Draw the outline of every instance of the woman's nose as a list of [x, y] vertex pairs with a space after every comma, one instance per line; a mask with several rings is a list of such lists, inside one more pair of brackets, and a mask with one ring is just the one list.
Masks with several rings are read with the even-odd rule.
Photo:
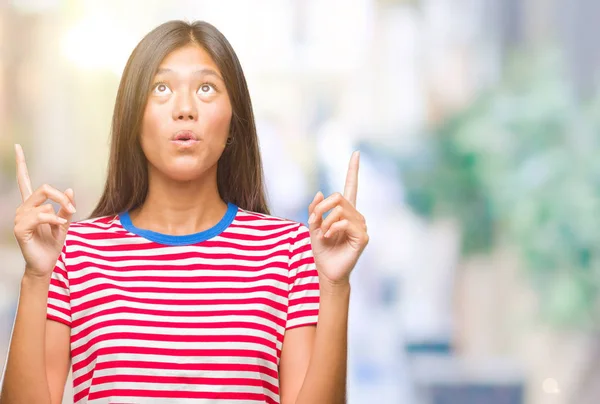
[[173, 119], [178, 120], [196, 120], [198, 116], [197, 108], [195, 104], [195, 100], [193, 99], [193, 95], [185, 94], [180, 94], [176, 103], [175, 107], [173, 111]]

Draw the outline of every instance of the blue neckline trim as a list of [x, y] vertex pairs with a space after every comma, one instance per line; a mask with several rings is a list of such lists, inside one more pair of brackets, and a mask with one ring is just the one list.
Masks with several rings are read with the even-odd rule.
[[128, 210], [119, 214], [120, 221], [123, 228], [132, 233], [154, 242], [162, 244], [178, 246], [196, 244], [205, 241], [218, 235], [224, 231], [233, 221], [237, 215], [238, 209], [237, 205], [228, 202], [228, 207], [226, 212], [222, 219], [213, 227], [201, 232], [185, 235], [170, 235], [149, 230], [139, 228], [133, 225]]

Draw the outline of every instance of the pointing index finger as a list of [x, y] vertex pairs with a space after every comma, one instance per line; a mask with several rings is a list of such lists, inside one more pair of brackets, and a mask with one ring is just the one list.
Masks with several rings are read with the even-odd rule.
[[27, 200], [32, 193], [32, 188], [26, 164], [24, 153], [22, 148], [18, 143], [15, 146], [16, 159], [17, 173], [17, 180], [21, 195], [23, 201]]
[[358, 176], [360, 155], [359, 151], [355, 151], [352, 155], [349, 165], [345, 184], [344, 191], [344, 196], [354, 207], [356, 204], [357, 196], [358, 180]]

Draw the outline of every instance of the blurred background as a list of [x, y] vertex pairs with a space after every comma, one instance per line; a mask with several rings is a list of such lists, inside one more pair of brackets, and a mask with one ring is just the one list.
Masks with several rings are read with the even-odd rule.
[[[600, 68], [600, 2], [591, 0], [309, 0], [141, 1], [3, 0], [0, 9], [0, 225], [0, 367], [5, 361], [24, 263], [12, 235], [14, 212], [20, 201], [15, 179], [13, 143], [23, 144], [34, 187], [47, 182], [61, 189], [74, 187], [80, 220], [89, 214], [100, 196], [106, 173], [110, 120], [119, 79], [129, 53], [148, 30], [169, 19], [205, 20], [217, 26], [231, 42], [245, 70], [254, 105], [273, 215], [306, 222], [306, 206], [318, 190], [330, 193], [342, 189], [350, 152], [362, 150], [358, 208], [366, 216], [372, 240], [353, 276], [349, 356], [349, 403], [474, 404], [588, 404], [600, 402], [599, 288], [600, 284], [600, 96], [597, 85]], [[73, 402], [67, 388], [65, 403]]]

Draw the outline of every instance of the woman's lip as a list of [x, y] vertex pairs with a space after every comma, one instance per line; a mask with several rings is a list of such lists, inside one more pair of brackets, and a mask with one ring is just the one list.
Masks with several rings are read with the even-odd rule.
[[182, 138], [194, 140], [194, 141], [198, 140], [198, 138], [194, 132], [190, 130], [182, 130], [175, 133], [172, 139], [175, 140], [182, 140]]
[[180, 147], [189, 147], [193, 146], [199, 142], [198, 140], [190, 139], [188, 140], [172, 140], [171, 142]]

